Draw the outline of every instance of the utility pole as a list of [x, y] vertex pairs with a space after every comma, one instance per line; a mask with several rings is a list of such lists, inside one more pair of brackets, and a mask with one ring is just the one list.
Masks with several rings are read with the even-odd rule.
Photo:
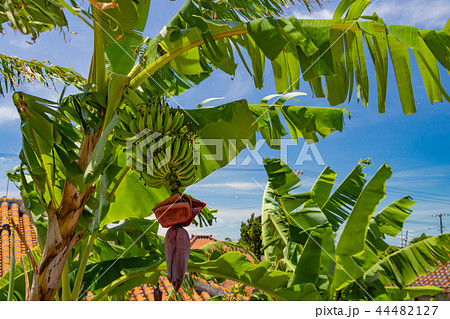
[[443, 229], [444, 227], [442, 221], [442, 217], [449, 216], [449, 214], [439, 213], [435, 214], [434, 213], [433, 217], [439, 217], [440, 221], [440, 234], [443, 234]]
[[408, 230], [406, 230], [406, 234], [404, 238], [403, 235], [403, 231], [402, 229], [400, 240], [401, 238], [401, 248], [403, 248], [407, 246], [408, 244]]

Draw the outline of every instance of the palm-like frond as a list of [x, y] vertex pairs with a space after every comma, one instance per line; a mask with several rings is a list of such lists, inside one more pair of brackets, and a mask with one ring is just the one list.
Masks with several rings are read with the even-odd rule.
[[48, 87], [56, 81], [62, 82], [66, 84], [72, 84], [78, 87], [82, 87], [85, 83], [85, 79], [78, 73], [71, 69], [53, 65], [49, 61], [42, 62], [34, 60], [29, 61], [21, 59], [20, 58], [6, 55], [0, 53], [0, 72], [1, 76], [0, 89], [0, 94], [5, 95], [10, 90], [14, 90], [24, 83], [39, 83]]

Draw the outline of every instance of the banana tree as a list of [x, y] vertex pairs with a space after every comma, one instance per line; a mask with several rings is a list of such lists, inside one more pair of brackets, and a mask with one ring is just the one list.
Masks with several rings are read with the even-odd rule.
[[375, 214], [378, 204], [385, 196], [385, 182], [393, 173], [387, 164], [382, 165], [370, 181], [366, 181], [363, 171], [366, 165], [371, 164], [368, 160], [361, 161], [339, 185], [332, 191], [335, 186], [336, 174], [331, 168], [326, 167], [316, 181], [309, 193], [292, 194], [291, 190], [297, 187], [300, 179], [288, 166], [278, 159], [265, 159], [265, 165], [269, 178], [263, 201], [262, 216], [262, 237], [266, 260], [270, 260], [276, 269], [294, 273], [288, 286], [309, 283], [313, 284], [324, 300], [385, 300], [413, 298], [422, 294], [435, 294], [443, 292], [440, 288], [434, 287], [415, 288], [407, 287], [420, 275], [424, 275], [449, 261], [450, 243], [450, 233], [430, 238], [427, 242], [414, 244], [404, 248], [393, 247], [386, 243], [386, 235], [395, 236], [402, 230], [403, 224], [412, 212], [410, 207], [415, 204], [408, 195], [394, 202]]
[[[266, 57], [271, 62], [277, 91], [283, 93], [299, 89], [298, 79], [301, 72], [317, 97], [327, 97], [331, 105], [340, 104], [351, 98], [355, 81], [358, 97], [367, 106], [369, 82], [365, 63], [363, 38], [370, 52], [376, 71], [379, 111], [384, 112], [386, 96], [389, 54], [393, 64], [403, 109], [406, 114], [415, 112], [409, 65], [408, 47], [413, 49], [431, 102], [449, 98], [441, 83], [438, 63], [449, 69], [448, 41], [449, 24], [442, 31], [422, 30], [413, 27], [387, 26], [377, 15], [360, 17], [369, 1], [341, 1], [332, 20], [299, 20], [293, 17], [279, 18], [283, 1], [242, 1], [231, 4], [217, 1], [187, 1], [171, 21], [153, 39], [142, 36], [147, 20], [150, 1], [121, 0], [112, 2], [90, 0], [90, 12], [63, 1], [47, 0], [46, 4], [58, 7], [59, 26], [64, 26], [63, 13], [73, 14], [92, 27], [94, 34], [94, 50], [87, 84], [80, 93], [66, 97], [62, 95], [59, 101], [49, 101], [20, 92], [14, 94], [13, 99], [21, 117], [23, 142], [20, 158], [22, 162], [19, 172], [22, 194], [40, 232], [41, 257], [29, 300], [54, 300], [62, 276], [62, 299], [77, 299], [92, 247], [100, 231], [109, 223], [125, 219], [148, 217], [153, 207], [168, 197], [176, 190], [184, 189], [224, 166], [247, 145], [242, 141], [230, 148], [230, 140], [253, 140], [258, 130], [267, 139], [288, 134], [280, 123], [280, 114], [284, 117], [293, 138], [303, 137], [316, 140], [318, 135], [324, 137], [336, 130], [341, 130], [345, 109], [282, 106], [291, 95], [283, 95], [271, 106], [266, 99], [257, 107], [248, 104], [246, 100], [237, 101], [217, 107], [184, 111], [180, 130], [201, 140], [213, 138], [223, 141], [225, 159], [206, 162], [206, 155], [215, 152], [207, 147], [202, 149], [198, 169], [193, 174], [190, 167], [193, 156], [189, 155], [176, 171], [189, 177], [171, 179], [173, 171], [161, 177], [166, 182], [158, 183], [127, 163], [126, 146], [134, 129], [145, 128], [167, 136], [166, 124], [174, 132], [174, 127], [163, 121], [179, 114], [172, 108], [161, 106], [161, 98], [179, 94], [207, 78], [215, 68], [233, 75], [236, 69], [235, 54], [253, 77], [256, 88], [261, 88]], [[12, 27], [35, 36], [51, 27], [52, 10], [36, 2], [10, 0], [0, 8]], [[77, 252], [81, 254], [76, 266], [65, 262]], [[77, 267], [74, 284], [69, 281], [71, 267]], [[166, 115], [149, 119], [148, 114], [161, 114], [163, 109]], [[35, 16], [33, 8], [38, 8], [45, 18]], [[142, 154], [133, 153], [134, 158], [138, 164]], [[326, 94], [321, 78], [325, 76]], [[32, 22], [23, 25], [23, 19]]]

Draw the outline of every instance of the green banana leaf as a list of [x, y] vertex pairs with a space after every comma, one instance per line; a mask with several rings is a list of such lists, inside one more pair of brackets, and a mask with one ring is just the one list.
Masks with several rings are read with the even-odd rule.
[[323, 207], [328, 200], [335, 182], [336, 176], [336, 172], [331, 169], [330, 167], [326, 167], [319, 176], [316, 180], [311, 190], [312, 195], [313, 194], [312, 198], [303, 205], [304, 208], [318, 205], [319, 207]]
[[396, 300], [401, 301], [409, 299], [413, 299], [417, 298], [421, 296], [435, 296], [439, 294], [444, 294], [445, 292], [444, 290], [438, 287], [434, 286], [412, 286], [408, 287], [405, 287], [401, 289], [394, 287], [385, 287], [387, 293], [389, 297], [389, 300], [395, 301]]
[[335, 232], [343, 222], [346, 221], [351, 212], [351, 210], [354, 206], [364, 186], [366, 181], [364, 178], [365, 174], [363, 173], [364, 165], [361, 163], [356, 166], [321, 207], [323, 212], [332, 226]]
[[123, 179], [115, 192], [113, 197], [110, 202], [110, 206], [108, 211], [101, 221], [100, 228], [102, 228], [111, 223], [131, 218], [144, 218], [153, 214], [152, 209], [161, 202], [170, 196], [171, 192], [166, 187], [158, 189], [151, 188], [145, 185], [138, 172], [130, 170]]
[[24, 84], [33, 83], [38, 83], [46, 87], [53, 87], [57, 81], [68, 85], [73, 84], [75, 87], [80, 88], [85, 84], [86, 80], [78, 73], [75, 70], [61, 66], [53, 65], [46, 61], [27, 60], [12, 56], [7, 55], [0, 53], [0, 73], [3, 79], [3, 80], [0, 84], [0, 95], [5, 95], [10, 91], [15, 91]]
[[[240, 100], [215, 107], [191, 110], [187, 110], [186, 122], [191, 122], [191, 129], [196, 131], [200, 145], [200, 155], [195, 183], [204, 178], [216, 170], [225, 166], [238, 155], [241, 151], [247, 147], [248, 141], [253, 140], [257, 129], [257, 125], [253, 116], [249, 109], [246, 100]], [[213, 156], [218, 153], [220, 156]]]
[[[83, 290], [79, 295], [79, 299], [84, 298], [87, 292], [91, 291], [94, 296], [108, 285], [110, 289], [107, 291], [112, 294], [110, 295], [128, 291], [139, 284], [146, 284], [144, 283], [155, 285], [159, 277], [159, 273], [156, 269], [164, 262], [164, 258], [160, 258], [163, 256], [155, 255], [144, 257], [135, 257], [115, 259], [102, 261], [90, 264], [86, 266], [86, 270], [83, 278], [84, 284]], [[130, 282], [126, 281], [122, 282], [118, 285], [114, 285], [118, 279], [125, 275], [126, 275], [138, 271], [143, 272], [139, 278], [140, 282], [136, 283], [134, 280]], [[72, 272], [70, 277], [74, 280], [76, 273]], [[157, 275], [150, 273], [156, 272]]]
[[[229, 74], [234, 74], [234, 58], [231, 43], [237, 48], [239, 57], [253, 77], [257, 88], [262, 87], [262, 77], [266, 57], [271, 61], [277, 92], [284, 93], [298, 89], [298, 79], [302, 77], [309, 82], [315, 96], [328, 98], [331, 105], [340, 104], [351, 98], [354, 86], [359, 100], [367, 106], [369, 102], [369, 89], [371, 82], [367, 72], [364, 42], [368, 48], [375, 70], [377, 84], [378, 108], [381, 113], [385, 111], [388, 71], [388, 57], [391, 57], [403, 111], [407, 114], [416, 112], [409, 62], [408, 47], [427, 55], [431, 71], [422, 63], [422, 77], [428, 88], [427, 92], [431, 101], [438, 101], [437, 90], [441, 86], [439, 72], [435, 66], [437, 62], [450, 70], [447, 54], [450, 43], [448, 34], [443, 31], [423, 30], [408, 26], [386, 25], [376, 14], [361, 17], [363, 10], [371, 2], [367, 1], [344, 1], [332, 20], [324, 20], [264, 17], [248, 21], [236, 14], [224, 15], [223, 11], [212, 18], [209, 14], [212, 9], [199, 6], [194, 1], [187, 1], [174, 18], [159, 35], [159, 43], [152, 43], [159, 49], [152, 49], [153, 55], [144, 59], [146, 63], [140, 65], [145, 69], [132, 79], [131, 86], [134, 90], [149, 77], [169, 63], [175, 71], [172, 77], [174, 82], [191, 75], [210, 74], [212, 70], [206, 66], [220, 68]], [[215, 10], [219, 10], [223, 5], [216, 4]], [[332, 43], [336, 48], [328, 51]], [[442, 48], [438, 47], [437, 42], [442, 43]], [[421, 48], [420, 37], [424, 40]], [[182, 81], [181, 85], [186, 85], [186, 81]], [[166, 77], [165, 82], [172, 82]], [[246, 50], [248, 56], [243, 55]]]
[[364, 244], [371, 217], [374, 214], [376, 207], [385, 195], [385, 182], [392, 174], [392, 169], [384, 163], [360, 194], [352, 212], [348, 218], [336, 247], [336, 254], [343, 256], [350, 256], [362, 254], [364, 251]]
[[392, 203], [384, 209], [373, 218], [382, 232], [390, 236], [396, 236], [403, 229], [403, 225], [405, 221], [410, 215], [412, 211], [409, 207], [415, 205], [415, 203], [411, 197], [407, 196]]
[[107, 74], [114, 73], [125, 75], [129, 73], [136, 61], [136, 56], [134, 51], [144, 40], [142, 33], [145, 27], [148, 17], [151, 1], [142, 1], [116, 0], [117, 7], [111, 9], [100, 11], [104, 43], [108, 44], [105, 47], [105, 58]]
[[427, 275], [427, 271], [432, 272], [443, 264], [447, 263], [450, 259], [449, 255], [450, 249], [450, 234], [449, 233], [429, 238], [401, 249], [386, 257], [380, 260], [366, 271], [364, 275], [365, 278], [372, 277], [376, 272], [380, 273], [385, 280], [390, 280], [400, 287], [404, 287], [410, 284], [417, 279], [418, 275]]
[[320, 234], [312, 232], [307, 241], [304, 247], [296, 268], [295, 271], [294, 276], [291, 283], [292, 285], [308, 283], [316, 284], [321, 269], [322, 241]]
[[[221, 278], [228, 279], [253, 287], [262, 291], [279, 300], [320, 300], [320, 296], [312, 284], [300, 285], [296, 285], [290, 288], [283, 288], [292, 275], [278, 270], [270, 270], [271, 263], [266, 261], [256, 264], [251, 263], [246, 256], [239, 252], [229, 252], [222, 255], [216, 259], [208, 260], [208, 255], [199, 250], [192, 250], [190, 260], [187, 271], [203, 274], [211, 275]], [[157, 273], [159, 277], [159, 272], [167, 269], [166, 263], [153, 263], [149, 266], [135, 267], [130, 267], [131, 259], [119, 260], [116, 264], [112, 265], [113, 261], [108, 261], [97, 264], [88, 265], [85, 279], [90, 290], [95, 289], [94, 300], [100, 300], [107, 294], [117, 293], [122, 290], [118, 287], [130, 287], [127, 282], [131, 281], [133, 283], [142, 281], [143, 277], [154, 279], [155, 277], [150, 273]], [[109, 269], [106, 275], [100, 277], [104, 269]], [[108, 281], [110, 285], [105, 285]], [[134, 262], [139, 259], [133, 259]], [[123, 270], [120, 266], [124, 266]], [[108, 279], [101, 277], [109, 277]]]
[[23, 5], [23, 1], [13, 0], [5, 0], [0, 5], [0, 33], [3, 29], [3, 24], [8, 23], [13, 30], [17, 30], [24, 34], [32, 34], [32, 40], [34, 40], [38, 37], [40, 33], [50, 30], [55, 27], [59, 27], [61, 29], [68, 26], [66, 18], [57, 1], [47, 1], [43, 0], [27, 1], [26, 6]]

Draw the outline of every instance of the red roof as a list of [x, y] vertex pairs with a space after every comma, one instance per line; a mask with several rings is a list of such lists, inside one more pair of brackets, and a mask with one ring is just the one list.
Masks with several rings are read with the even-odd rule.
[[190, 248], [193, 249], [198, 249], [209, 243], [219, 241], [211, 236], [213, 235], [192, 235], [191, 237], [190, 244]]
[[[168, 299], [172, 290], [172, 286], [166, 276], [160, 276], [157, 287], [146, 285], [141, 285], [131, 290], [129, 294], [130, 300], [137, 301], [148, 301], [161, 300], [163, 301]], [[211, 295], [206, 291], [201, 291], [200, 287], [198, 292], [194, 287], [191, 291], [184, 291], [182, 287], [178, 293], [170, 300], [197, 301], [205, 301], [210, 299]], [[210, 287], [218, 294], [225, 296], [230, 295], [231, 291], [237, 284], [236, 282], [230, 280], [226, 280], [219, 285], [213, 282], [208, 282], [204, 279], [195, 277], [195, 279]], [[191, 235], [190, 245], [191, 249], [198, 249], [209, 243], [219, 241], [210, 235]], [[236, 297], [243, 300], [249, 300], [249, 296], [254, 292], [254, 289], [250, 287], [245, 287], [245, 295], [237, 294]], [[233, 250], [243, 252], [239, 249], [233, 249], [224, 246], [220, 247], [225, 251], [229, 251]], [[244, 253], [250, 261], [254, 262], [252, 257]]]
[[[10, 267], [11, 238], [10, 231], [13, 228], [11, 220], [19, 227], [20, 231], [24, 236], [26, 242], [30, 249], [34, 248], [37, 244], [36, 233], [33, 225], [21, 199], [14, 198], [0, 197], [1, 208], [0, 213], [0, 220], [1, 224], [0, 233], [0, 278], [9, 271]], [[229, 296], [237, 283], [230, 280], [226, 280], [219, 285], [213, 282], [209, 282], [195, 276], [194, 280], [198, 280], [203, 288], [197, 288], [190, 291], [185, 291], [181, 288], [177, 294], [174, 294], [173, 300], [200, 301], [209, 300], [212, 296], [205, 290], [208, 290], [215, 295]], [[160, 276], [157, 287], [144, 284], [134, 288], [129, 293], [130, 300], [144, 301], [165, 300], [168, 298], [173, 287], [165, 276]], [[191, 249], [198, 249], [209, 243], [219, 241], [210, 235], [193, 235], [190, 241], [191, 245]], [[16, 232], [14, 234], [14, 240], [15, 262], [19, 261], [21, 256], [25, 255], [25, 246]], [[247, 300], [254, 289], [246, 286], [244, 295], [238, 294], [234, 294], [238, 299]], [[245, 254], [250, 261], [254, 262], [253, 258], [238, 248], [232, 248], [224, 245], [219, 248], [225, 251], [239, 251]], [[89, 292], [86, 298], [88, 300], [92, 299], [93, 295]]]
[[[26, 242], [30, 249], [31, 249], [37, 245], [36, 233], [21, 199], [4, 197], [0, 197], [1, 206], [0, 217], [1, 224], [0, 235], [1, 248], [0, 253], [0, 277], [10, 270], [11, 238], [12, 221], [19, 226], [20, 231], [24, 236]], [[14, 240], [13, 238], [15, 257], [15, 262], [19, 261], [22, 256], [26, 254], [25, 247], [18, 234], [14, 231]]]
[[446, 263], [448, 264], [442, 266], [432, 273], [428, 272], [428, 275], [424, 276], [419, 276], [419, 278], [414, 281], [410, 286], [427, 286], [431, 285], [439, 287], [443, 289], [446, 293], [450, 293], [450, 262]]
[[[160, 276], [157, 287], [145, 284], [134, 288], [129, 292], [130, 300], [133, 301], [163, 301], [168, 300], [169, 297], [173, 288], [166, 276]], [[173, 295], [170, 300], [197, 301], [207, 301], [213, 297], [206, 291], [202, 291], [199, 287], [197, 291], [194, 287], [191, 291], [186, 291], [181, 287], [177, 294]], [[237, 283], [230, 280], [226, 280], [219, 285], [196, 277], [195, 279], [212, 288], [218, 294], [225, 296], [225, 298], [230, 295], [233, 288]], [[244, 287], [245, 295], [240, 294], [236, 294], [236, 299], [249, 300], [249, 296], [254, 292], [254, 289], [250, 287]]]

